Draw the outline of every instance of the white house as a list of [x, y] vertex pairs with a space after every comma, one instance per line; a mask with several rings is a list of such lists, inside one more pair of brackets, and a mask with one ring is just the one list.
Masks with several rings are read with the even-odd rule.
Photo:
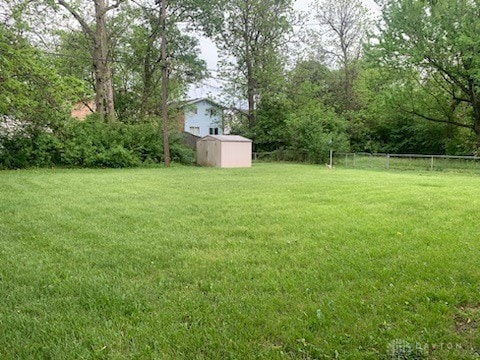
[[211, 100], [206, 98], [200, 98], [187, 101], [181, 104], [181, 108], [183, 111], [182, 118], [183, 116], [183, 131], [202, 137], [209, 135], [223, 135], [229, 132], [225, 131], [224, 120], [224, 112], [225, 108]]

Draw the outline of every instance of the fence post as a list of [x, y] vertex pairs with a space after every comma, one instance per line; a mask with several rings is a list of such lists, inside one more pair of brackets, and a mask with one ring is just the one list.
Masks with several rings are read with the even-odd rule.
[[346, 153], [345, 156], [345, 167], [348, 167], [348, 153]]
[[386, 157], [386, 169], [389, 170], [390, 154], [387, 154]]
[[356, 153], [353, 153], [353, 167], [356, 167]]
[[434, 158], [432, 155], [431, 160], [430, 170], [433, 171], [434, 169]]

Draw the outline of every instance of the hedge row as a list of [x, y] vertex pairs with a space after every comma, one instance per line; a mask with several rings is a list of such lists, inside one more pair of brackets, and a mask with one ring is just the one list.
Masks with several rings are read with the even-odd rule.
[[[0, 133], [0, 168], [9, 169], [19, 168], [63, 166], [72, 167], [110, 167], [114, 168], [143, 166], [163, 163], [163, 148], [161, 132], [157, 123], [129, 124], [118, 122], [110, 124], [94, 119], [84, 121], [71, 121], [52, 131], [45, 131], [45, 129], [29, 129], [8, 135]], [[194, 154], [192, 150], [182, 145], [180, 136], [175, 134], [170, 137], [170, 149], [172, 161], [187, 164], [191, 164], [194, 160]]]

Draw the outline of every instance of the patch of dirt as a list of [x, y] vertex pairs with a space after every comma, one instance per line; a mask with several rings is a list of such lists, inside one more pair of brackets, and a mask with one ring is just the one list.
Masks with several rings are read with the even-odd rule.
[[457, 332], [462, 334], [475, 332], [476, 330], [480, 328], [480, 304], [473, 305], [466, 305], [459, 307], [458, 312], [455, 316], [454, 321], [455, 319], [455, 326]]

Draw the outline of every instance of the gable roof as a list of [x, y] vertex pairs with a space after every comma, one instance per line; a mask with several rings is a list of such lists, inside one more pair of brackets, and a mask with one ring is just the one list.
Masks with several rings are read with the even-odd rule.
[[219, 108], [225, 109], [226, 107], [208, 98], [195, 98], [197, 99], [192, 99], [183, 101], [179, 103], [178, 107], [182, 108], [186, 106], [191, 105], [204, 101], [210, 103], [210, 104]]
[[253, 141], [249, 139], [238, 135], [208, 135], [199, 140], [199, 141], [211, 139], [217, 140], [221, 142], [251, 142]]

